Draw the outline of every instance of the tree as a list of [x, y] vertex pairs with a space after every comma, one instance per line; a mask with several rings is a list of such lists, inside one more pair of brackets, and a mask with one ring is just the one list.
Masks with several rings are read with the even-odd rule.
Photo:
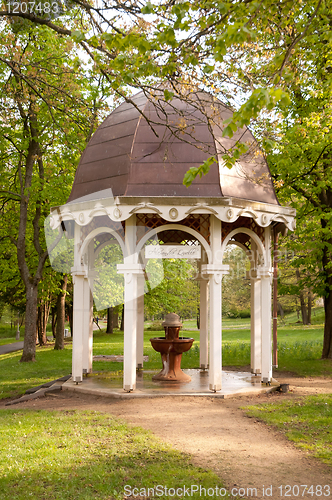
[[[232, 104], [238, 99], [238, 108], [231, 119], [221, 125], [222, 135], [231, 138], [235, 131], [259, 117], [262, 110], [277, 109], [287, 115], [287, 107], [290, 102], [288, 94], [294, 82], [298, 88], [304, 82], [307, 89], [317, 89], [319, 70], [313, 78], [311, 69], [322, 54], [327, 54], [330, 46], [331, 32], [330, 18], [331, 0], [310, 0], [306, 2], [292, 2], [265, 0], [258, 2], [250, 0], [223, 2], [201, 0], [175, 2], [163, 1], [154, 3], [147, 1], [141, 4], [118, 1], [110, 2], [107, 9], [74, 0], [70, 4], [70, 16], [68, 9], [63, 16], [61, 11], [50, 13], [23, 12], [15, 13], [7, 5], [0, 15], [16, 24], [18, 19], [26, 26], [44, 26], [45, 32], [57, 34], [63, 42], [64, 36], [74, 41], [93, 61], [94, 69], [106, 79], [109, 86], [117, 96], [131, 103], [128, 86], [142, 89], [152, 98], [159, 80], [168, 80], [156, 105], [162, 108], [176, 93], [183, 99], [191, 100], [188, 89], [205, 86], [213, 89], [215, 95], [223, 95], [224, 102]], [[325, 296], [328, 310], [330, 284], [327, 270], [329, 257], [328, 221], [324, 214], [322, 230], [324, 237], [322, 264], [325, 271]], [[231, 148], [224, 151], [223, 158], [227, 166], [232, 166], [247, 147], [235, 141]], [[206, 174], [215, 158], [210, 158], [199, 168], [190, 170], [183, 181], [188, 186], [196, 176]], [[324, 77], [328, 88], [330, 75], [326, 56]], [[327, 162], [328, 151], [325, 146], [319, 162]], [[262, 144], [269, 145], [270, 138], [263, 137]], [[327, 328], [325, 336], [328, 344], [331, 338]], [[296, 102], [292, 93], [292, 105]]]
[[99, 311], [106, 309], [113, 308], [118, 305], [123, 303], [124, 293], [124, 280], [122, 275], [118, 274], [117, 269], [117, 264], [123, 263], [123, 257], [121, 248], [119, 244], [114, 242], [101, 250], [94, 264], [94, 270], [96, 273], [96, 277], [93, 286], [93, 295], [96, 309]]
[[55, 344], [54, 349], [59, 350], [64, 349], [64, 337], [65, 315], [65, 302], [67, 287], [68, 280], [68, 276], [65, 274], [62, 279], [60, 285], [60, 291], [58, 292], [56, 308], [57, 314], [57, 319], [55, 340]]
[[75, 166], [95, 125], [98, 112], [104, 105], [96, 103], [99, 91], [97, 86], [81, 72], [79, 76], [75, 74], [80, 64], [72, 51], [72, 41], [59, 38], [52, 32], [43, 27], [33, 28], [26, 27], [16, 33], [8, 23], [1, 33], [0, 65], [1, 81], [0, 107], [3, 133], [0, 142], [1, 207], [2, 235], [16, 250], [17, 264], [26, 292], [26, 317], [24, 347], [21, 361], [33, 361], [35, 357], [38, 288], [48, 254], [44, 239], [43, 223], [51, 205], [64, 203], [73, 180]]
[[332, 359], [332, 231], [332, 121], [331, 117], [332, 105], [331, 94], [332, 84], [330, 60], [332, 33], [332, 15], [326, 11], [320, 17], [321, 21], [311, 39], [302, 43], [303, 51], [293, 62], [293, 70], [294, 78], [289, 85], [289, 94], [291, 98], [287, 119], [281, 120], [278, 127], [274, 130], [274, 148], [270, 155], [269, 160], [281, 198], [289, 201], [298, 211], [297, 219], [298, 225], [296, 232], [296, 244], [303, 247], [299, 257], [295, 262], [296, 268], [305, 267], [305, 281], [299, 276], [305, 286], [324, 297], [325, 315], [324, 338], [322, 357]]
[[297, 235], [291, 234], [279, 245], [278, 252], [278, 306], [280, 311], [289, 312], [297, 311], [298, 317], [301, 312], [302, 324], [307, 325], [311, 323], [311, 313], [313, 302], [315, 296], [313, 292], [313, 282], [316, 278], [319, 271], [317, 267], [313, 269], [303, 264], [309, 257], [308, 253], [310, 251], [304, 241], [298, 242]]
[[[116, 95], [131, 102], [128, 92], [128, 86], [142, 88], [153, 98], [157, 82], [167, 80], [171, 83], [164, 90], [164, 102], [168, 102], [176, 92], [183, 99], [189, 99], [185, 81], [192, 86], [208, 86], [230, 103], [234, 103], [234, 93], [241, 93], [240, 98], [248, 91], [249, 96], [235, 114], [223, 127], [223, 135], [231, 138], [238, 127], [249, 124], [252, 118], [256, 118], [262, 109], [271, 109], [278, 104], [288, 104], [287, 94], [284, 90], [292, 77], [290, 62], [296, 55], [301, 41], [310, 39], [317, 26], [317, 19], [325, 27], [325, 19], [330, 7], [330, 0], [321, 0], [302, 2], [291, 2], [268, 0], [233, 0], [226, 2], [199, 0], [192, 2], [163, 0], [155, 3], [145, 0], [140, 3], [115, 0], [102, 5], [73, 0], [65, 4], [54, 3], [51, 12], [41, 9], [22, 7], [14, 12], [10, 3], [6, 3], [6, 9], [0, 12], [1, 16], [15, 23], [19, 20], [30, 25], [41, 25], [62, 37], [71, 38], [91, 59], [95, 67], [105, 78]], [[224, 155], [224, 160], [230, 167], [245, 149], [240, 143], [236, 143]], [[190, 171], [184, 181], [189, 185], [196, 176], [206, 174], [213, 159], [199, 169]], [[265, 46], [266, 32], [269, 38], [269, 44]], [[163, 100], [160, 96], [158, 106]], [[152, 127], [154, 121], [148, 120]]]
[[[198, 284], [194, 279], [197, 274], [196, 263], [185, 259], [155, 259], [160, 262], [149, 262], [149, 266], [153, 265], [155, 270], [158, 263], [163, 269], [163, 280], [154, 288], [149, 290], [145, 297], [145, 312], [148, 317], [155, 316], [164, 317], [164, 315], [171, 312], [175, 312], [183, 318], [195, 316], [198, 312], [199, 297]], [[149, 274], [149, 267], [147, 271]]]
[[229, 274], [223, 278], [223, 294], [222, 303], [223, 315], [236, 317], [242, 314], [250, 316], [250, 302], [251, 298], [250, 283], [246, 273], [250, 270], [250, 262], [242, 249], [233, 246], [228, 248], [224, 258], [224, 263], [230, 265]]

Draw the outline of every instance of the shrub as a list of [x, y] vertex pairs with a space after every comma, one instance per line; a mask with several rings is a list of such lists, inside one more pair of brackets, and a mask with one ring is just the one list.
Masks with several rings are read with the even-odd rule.
[[233, 319], [240, 318], [250, 318], [251, 316], [251, 314], [250, 309], [240, 310], [233, 308], [227, 313], [226, 312], [226, 316]]
[[163, 331], [164, 329], [162, 325], [162, 321], [153, 321], [147, 329], [149, 331]]
[[251, 317], [251, 313], [250, 309], [246, 309], [246, 310], [239, 311], [239, 315], [238, 317], [243, 319], [244, 318], [249, 318]]

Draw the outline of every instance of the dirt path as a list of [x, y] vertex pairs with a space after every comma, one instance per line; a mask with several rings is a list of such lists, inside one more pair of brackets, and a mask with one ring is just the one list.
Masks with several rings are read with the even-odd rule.
[[[283, 437], [281, 433], [252, 418], [247, 417], [241, 407], [246, 405], [278, 398], [293, 398], [305, 394], [332, 393], [332, 379], [303, 379], [285, 377], [282, 382], [290, 384], [290, 393], [283, 395], [277, 394], [252, 398], [248, 397], [232, 399], [194, 398], [173, 398], [169, 397], [149, 399], [115, 400], [92, 396], [62, 393], [16, 405], [15, 408], [32, 408], [65, 409], [69, 408], [90, 409], [111, 413], [124, 419], [131, 424], [149, 429], [161, 438], [180, 450], [191, 454], [195, 464], [215, 471], [230, 490], [237, 491], [241, 488], [240, 493], [243, 498], [254, 498], [258, 499], [301, 498], [306, 500], [320, 498], [332, 498], [332, 469], [322, 465], [303, 451], [297, 449]], [[316, 494], [316, 485], [331, 485], [330, 497], [323, 494]], [[313, 493], [303, 491], [302, 487], [297, 495], [296, 485], [314, 485]], [[294, 495], [285, 490], [286, 485], [295, 486]]]

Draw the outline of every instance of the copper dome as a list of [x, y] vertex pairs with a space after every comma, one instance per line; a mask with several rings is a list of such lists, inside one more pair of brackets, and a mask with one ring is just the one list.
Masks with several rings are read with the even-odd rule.
[[[98, 128], [84, 151], [77, 169], [73, 186], [68, 202], [72, 202], [84, 196], [90, 196], [103, 190], [112, 189], [113, 196], [136, 196], [225, 197], [234, 197], [267, 203], [278, 204], [267, 163], [252, 134], [247, 128], [238, 130], [232, 139], [222, 137], [223, 121], [232, 116], [232, 111], [208, 93], [202, 92], [191, 93], [188, 100], [184, 101], [174, 97], [170, 102], [160, 99], [164, 92], [159, 90], [159, 98], [149, 99], [142, 91], [134, 96], [131, 103], [124, 102], [110, 114]], [[222, 160], [212, 165], [209, 173], [201, 178], [196, 178], [190, 187], [186, 188], [183, 184], [184, 175], [190, 167], [198, 167], [209, 157], [214, 156], [219, 158], [239, 140], [250, 145], [249, 150], [231, 170], [222, 166]]]

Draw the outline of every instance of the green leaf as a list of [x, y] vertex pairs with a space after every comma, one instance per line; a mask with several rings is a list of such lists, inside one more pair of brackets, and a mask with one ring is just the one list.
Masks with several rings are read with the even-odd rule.
[[144, 39], [140, 39], [138, 46], [140, 53], [144, 54], [151, 49], [151, 44], [147, 41], [149, 40]]
[[234, 134], [233, 133], [232, 127], [229, 124], [228, 127], [227, 125], [223, 131], [222, 135], [223, 137], [227, 137], [232, 138]]
[[193, 171], [194, 169], [192, 166], [186, 173], [183, 180], [183, 185], [187, 187], [189, 187], [192, 183], [195, 178], [196, 178], [197, 174], [198, 173]]
[[99, 46], [99, 41], [97, 37], [97, 36], [93, 35], [95, 36], [93, 36], [88, 40], [89, 44], [96, 48]]
[[164, 97], [166, 101], [170, 101], [173, 97], [174, 96], [174, 92], [172, 92], [167, 89], [165, 89], [164, 92]]
[[73, 39], [76, 43], [78, 43], [84, 40], [85, 40], [85, 34], [78, 30], [73, 30], [71, 33], [71, 35]]
[[215, 69], [214, 66], [210, 65], [205, 65], [203, 69], [203, 72], [207, 74], [211, 74], [214, 70]]
[[224, 154], [222, 157], [222, 158], [224, 162], [224, 166], [225, 166], [230, 169], [235, 165], [236, 161], [236, 159], [231, 156], [227, 155], [229, 154]]
[[154, 13], [154, 8], [155, 8], [153, 4], [149, 1], [148, 1], [145, 6], [141, 9], [142, 14], [150, 14]]

